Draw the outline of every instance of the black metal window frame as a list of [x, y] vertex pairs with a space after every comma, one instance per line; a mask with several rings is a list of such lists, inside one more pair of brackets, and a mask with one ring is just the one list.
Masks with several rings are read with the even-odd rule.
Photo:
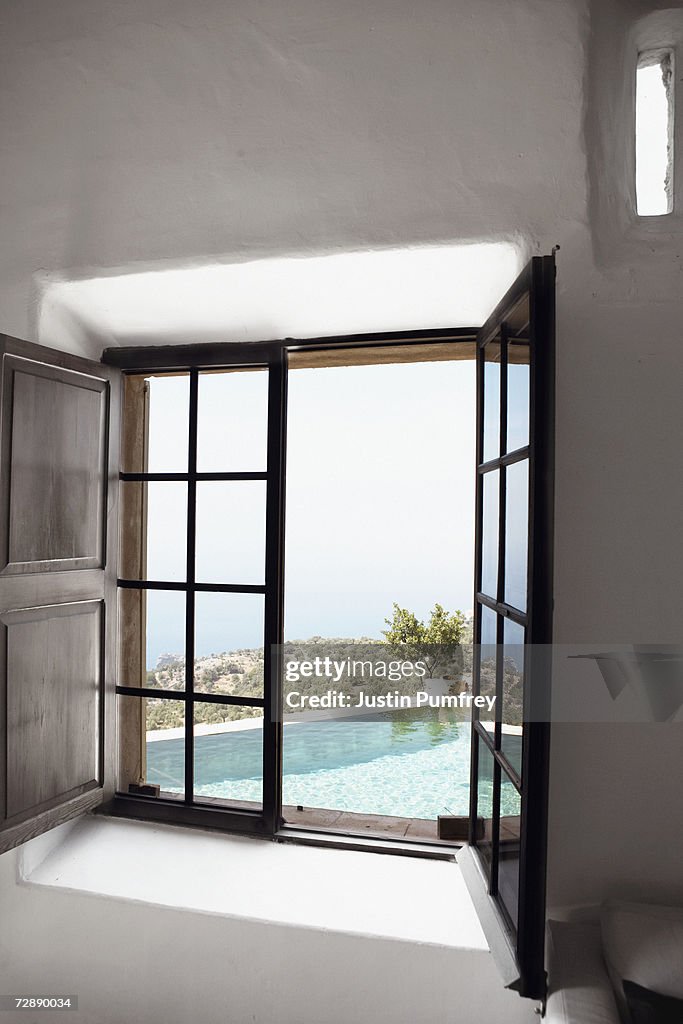
[[[188, 483], [188, 503], [186, 546], [187, 575], [184, 582], [118, 579], [120, 589], [180, 591], [186, 593], [185, 644], [185, 691], [118, 685], [116, 691], [119, 696], [180, 701], [185, 703], [185, 783], [183, 796], [162, 795], [154, 798], [118, 792], [106, 809], [108, 813], [128, 817], [216, 829], [271, 838], [287, 838], [288, 830], [282, 820], [282, 715], [274, 713], [281, 703], [280, 671], [277, 652], [283, 641], [287, 386], [287, 359], [290, 352], [445, 344], [474, 343], [478, 328], [456, 328], [439, 330], [373, 333], [358, 335], [243, 343], [222, 343], [105, 350], [103, 361], [135, 376], [189, 373], [189, 440], [187, 473], [119, 472], [121, 482], [149, 482], [168, 481]], [[266, 483], [266, 538], [265, 581], [263, 585], [242, 585], [238, 583], [202, 583], [195, 580], [196, 484], [205, 481], [238, 481], [263, 479]], [[267, 469], [263, 472], [197, 472], [197, 434], [199, 379], [201, 372], [243, 368], [268, 370]], [[264, 594], [264, 697], [260, 698], [198, 693], [194, 684], [195, 595], [202, 592]], [[194, 798], [194, 706], [197, 702], [263, 708], [263, 802], [261, 811]], [[408, 851], [411, 845], [426, 847], [430, 844], [383, 838], [381, 848]], [[297, 827], [296, 833], [320, 834], [325, 829]], [[335, 836], [352, 842], [358, 836], [335, 832]], [[444, 856], [443, 847], [433, 846], [434, 856]]]
[[[473, 693], [479, 693], [482, 646], [482, 609], [489, 608], [496, 616], [496, 718], [493, 733], [485, 727], [474, 712], [472, 727], [470, 807], [470, 846], [476, 850], [483, 845], [478, 830], [478, 764], [481, 744], [493, 760], [493, 812], [490, 856], [480, 859], [482, 875], [519, 968], [519, 994], [540, 999], [545, 995], [544, 956], [548, 768], [550, 735], [549, 646], [552, 641], [554, 458], [554, 320], [555, 256], [534, 257], [479, 332], [477, 367], [477, 460]], [[525, 460], [529, 462], [529, 502], [526, 611], [522, 611], [505, 601], [505, 559], [508, 468]], [[527, 293], [529, 300], [528, 336], [530, 349], [529, 416], [529, 444], [507, 451], [508, 342], [515, 337], [508, 332], [506, 317]], [[520, 774], [502, 750], [502, 721], [504, 629], [508, 619], [525, 630], [523, 731]], [[514, 921], [499, 894], [500, 822], [501, 788], [504, 780], [513, 785], [521, 802], [518, 905], [518, 920]], [[499, 472], [496, 595], [484, 593], [482, 582], [484, 482], [489, 473]], [[499, 456], [484, 462], [485, 347], [500, 341]]]

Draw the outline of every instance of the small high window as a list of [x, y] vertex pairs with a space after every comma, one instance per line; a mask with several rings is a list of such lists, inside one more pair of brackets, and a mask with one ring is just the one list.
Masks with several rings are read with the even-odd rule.
[[673, 130], [674, 122], [673, 79], [673, 51], [664, 49], [646, 51], [639, 54], [637, 67], [636, 82], [636, 203], [638, 216], [659, 216], [671, 213], [673, 209]]

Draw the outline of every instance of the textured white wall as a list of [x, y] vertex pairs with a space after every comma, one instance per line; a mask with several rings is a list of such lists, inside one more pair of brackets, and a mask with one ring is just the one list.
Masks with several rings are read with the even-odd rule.
[[2, 242], [0, 253], [0, 306], [5, 333], [35, 334], [38, 282], [51, 274], [124, 271], [283, 254], [302, 254], [459, 240], [513, 238], [545, 247], [560, 239], [581, 211], [584, 187], [580, 137], [583, 3], [563, 0], [484, 0], [475, 6], [462, 0], [290, 0], [286, 5], [273, 0], [98, 0], [5, 0], [0, 11]]
[[[681, 39], [683, 4], [670, 5], [670, 15], [640, 20], [659, 6], [655, 3], [595, 0], [588, 49], [586, 112], [591, 250], [560, 260], [558, 324], [555, 591], [555, 641], [564, 644], [594, 644], [599, 650], [616, 643], [680, 644], [683, 600], [683, 547], [681, 543], [683, 403], [682, 289], [683, 213], [657, 220], [646, 228], [634, 218], [633, 184], [614, 155], [631, 151], [633, 143], [634, 69], [639, 31], [647, 46], [671, 44]], [[680, 713], [674, 723], [555, 725], [552, 740], [548, 899], [551, 905], [598, 901], [615, 894], [683, 900], [679, 852], [683, 843], [683, 803], [679, 792], [683, 758], [683, 724]], [[677, 138], [683, 139], [683, 117], [678, 117]], [[677, 111], [682, 109], [681, 79], [678, 84]]]

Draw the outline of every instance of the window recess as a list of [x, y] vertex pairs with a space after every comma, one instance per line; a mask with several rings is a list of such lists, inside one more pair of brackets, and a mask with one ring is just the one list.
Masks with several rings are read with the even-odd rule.
[[[317, 351], [381, 360], [379, 349], [400, 347], [407, 360], [416, 346], [462, 345], [466, 359], [477, 351], [477, 547], [475, 563], [475, 643], [486, 644], [487, 671], [474, 659], [475, 693], [494, 687], [500, 708], [510, 696], [501, 649], [525, 648], [514, 682], [523, 679], [524, 722], [521, 749], [499, 721], [472, 721], [470, 843], [476, 885], [494, 916], [508, 959], [507, 981], [526, 997], [542, 997], [548, 737], [549, 670], [533, 653], [551, 642], [554, 257], [532, 259], [481, 330], [463, 329], [256, 343], [111, 349], [100, 364], [0, 336], [2, 411], [0, 419], [0, 487], [5, 515], [0, 541], [0, 852], [101, 804], [112, 814], [288, 839], [282, 828], [282, 739], [279, 649], [283, 633], [285, 436], [288, 356], [314, 366]], [[196, 736], [208, 710], [220, 716], [222, 709], [258, 710], [262, 723], [255, 740], [257, 798], [230, 806], [196, 790]], [[262, 691], [247, 693], [215, 688], [195, 671], [196, 637], [206, 627], [205, 604], [249, 601], [259, 610], [251, 619], [263, 645]], [[202, 491], [213, 483], [215, 501], [232, 486], [256, 485], [249, 543], [200, 538]], [[238, 397], [209, 416], [201, 398], [212, 389], [211, 375], [230, 374], [252, 381], [248, 408], [260, 402], [259, 427], [240, 440], [229, 414]], [[166, 777], [146, 790], [150, 707], [162, 728], [168, 715], [176, 730], [181, 764], [161, 765]], [[166, 630], [155, 643], [185, 653], [178, 672], [147, 674], [149, 630]], [[161, 579], [156, 578], [158, 538], [145, 529], [150, 505], [164, 512], [162, 541], [173, 553]], [[173, 416], [156, 428], [151, 405], [160, 378], [177, 392]], [[120, 707], [119, 790], [115, 791], [117, 699]], [[120, 396], [122, 375], [127, 405], [121, 435]], [[118, 556], [120, 504], [122, 548]]]

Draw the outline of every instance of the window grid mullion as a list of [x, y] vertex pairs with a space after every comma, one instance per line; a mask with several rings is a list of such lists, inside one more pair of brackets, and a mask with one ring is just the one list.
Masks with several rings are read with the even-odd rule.
[[216, 583], [190, 583], [182, 581], [133, 580], [119, 578], [116, 585], [122, 589], [145, 590], [163, 590], [181, 592], [191, 592], [255, 594], [266, 594], [266, 584], [238, 584]]
[[187, 531], [187, 555], [186, 578], [187, 582], [186, 605], [185, 670], [185, 802], [191, 804], [194, 796], [194, 669], [195, 621], [196, 529], [196, 484], [197, 450], [198, 384], [198, 371], [195, 367], [190, 372], [188, 460]]
[[[506, 496], [507, 472], [506, 465], [501, 462], [499, 473], [498, 577], [497, 582], [497, 601], [500, 606], [504, 603], [505, 593], [506, 520], [507, 508]], [[507, 325], [504, 321], [500, 327], [500, 388], [499, 409], [500, 417], [499, 454], [501, 461], [507, 452], [507, 378], [508, 336]], [[503, 626], [504, 620], [497, 612], [496, 627], [496, 698], [494, 720], [495, 749], [500, 751], [502, 739], [502, 725], [500, 707], [502, 703], [503, 673]]]
[[[197, 472], [193, 474], [195, 481], [244, 481], [267, 480], [268, 474], [264, 471], [228, 471], [224, 472], [217, 471], [213, 472]], [[123, 482], [187, 482], [190, 478], [190, 473], [158, 472], [125, 472], [121, 471], [118, 478]]]
[[[262, 698], [218, 693], [210, 693], [194, 692], [191, 699], [195, 703], [202, 703], [243, 707], [253, 707], [264, 708], [266, 699]], [[181, 691], [150, 687], [135, 687], [123, 685], [117, 685], [116, 689], [117, 695], [183, 702], [187, 700], [185, 692]]]

